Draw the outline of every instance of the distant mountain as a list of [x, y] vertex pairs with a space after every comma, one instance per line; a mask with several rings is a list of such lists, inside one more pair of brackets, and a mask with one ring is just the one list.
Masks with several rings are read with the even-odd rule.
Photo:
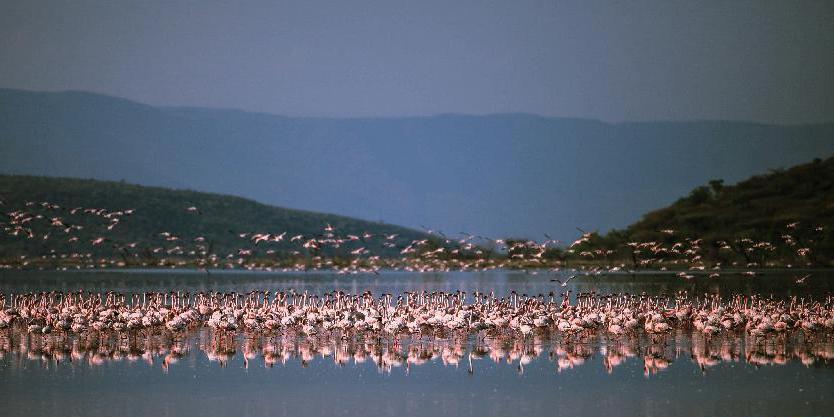
[[[364, 247], [379, 255], [400, 256], [398, 248], [385, 247], [385, 242], [404, 247], [413, 240], [431, 238], [424, 233], [398, 226], [365, 221], [341, 216], [275, 207], [238, 197], [190, 191], [141, 186], [117, 182], [63, 178], [0, 175], [0, 259], [21, 255], [49, 255], [53, 249], [59, 254], [74, 252], [115, 256], [113, 248], [135, 243], [126, 249], [131, 254], [158, 258], [177, 255], [180, 247], [184, 256], [200, 247], [223, 258], [230, 253], [236, 256], [239, 248], [254, 249], [253, 256], [267, 256], [266, 250], [276, 250], [276, 256], [299, 250], [309, 255], [302, 247], [304, 240], [314, 238], [326, 238], [324, 228], [328, 224], [334, 227], [333, 235], [341, 238], [351, 234], [361, 237], [367, 232], [373, 236], [342, 245], [341, 251], [329, 249], [329, 256], [347, 256], [349, 251]], [[26, 231], [13, 236], [14, 228], [8, 213], [25, 212], [24, 218], [32, 218], [21, 225], [35, 235], [29, 238]], [[279, 243], [268, 242], [252, 245], [252, 233], [269, 233], [274, 236], [286, 232], [284, 239]], [[108, 239], [102, 244], [93, 246], [92, 241], [100, 236]], [[85, 209], [105, 209], [99, 215], [85, 213]], [[296, 235], [303, 235], [306, 239], [289, 244], [290, 239]], [[163, 247], [162, 251], [152, 255], [148, 251]], [[64, 226], [56, 227], [52, 219], [58, 219]], [[111, 217], [105, 215], [114, 212], [123, 212]], [[188, 211], [188, 207], [196, 207], [197, 211]], [[64, 230], [74, 226], [82, 226], [77, 229]], [[70, 242], [71, 237], [77, 237], [78, 241]], [[113, 217], [120, 219], [114, 226]]]
[[729, 184], [758, 173], [834, 154], [834, 124], [783, 126], [735, 122], [706, 121], [610, 124], [592, 120], [550, 118], [524, 114], [501, 114], [480, 116], [448, 115], [425, 117], [360, 119], [292, 118], [230, 110], [153, 107], [118, 98], [79, 92], [47, 93], [0, 89], [0, 173], [107, 179], [238, 195], [281, 206], [328, 212], [415, 227], [422, 225], [454, 234], [463, 231], [491, 236], [542, 238], [543, 232], [567, 241], [577, 234], [576, 227], [603, 231], [633, 223], [642, 213], [671, 203], [675, 197], [711, 179], [722, 178]]

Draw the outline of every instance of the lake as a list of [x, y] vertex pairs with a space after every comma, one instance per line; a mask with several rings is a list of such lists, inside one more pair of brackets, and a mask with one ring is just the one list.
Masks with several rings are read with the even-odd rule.
[[[525, 338], [447, 338], [339, 340], [326, 337], [219, 337], [206, 328], [192, 331], [177, 339], [162, 335], [131, 340], [115, 338], [68, 338], [64, 336], [34, 336], [7, 330], [0, 332], [0, 387], [3, 415], [51, 416], [230, 415], [343, 416], [394, 415], [402, 416], [613, 415], [739, 415], [830, 414], [834, 407], [834, 345], [831, 334], [758, 340], [741, 334], [706, 339], [687, 330], [677, 330], [661, 341], [643, 336], [616, 340], [600, 336], [580, 340], [540, 334]], [[700, 276], [690, 280], [664, 274], [577, 276], [564, 288], [549, 282], [554, 275], [511, 271], [432, 273], [383, 272], [379, 275], [338, 275], [321, 272], [282, 274], [160, 271], [60, 272], [0, 272], [0, 293], [48, 290], [76, 290], [134, 292], [180, 290], [196, 291], [307, 290], [314, 294], [339, 289], [354, 293], [370, 290], [376, 294], [428, 290], [536, 294], [556, 291], [647, 294], [676, 293], [760, 294], [766, 297], [819, 298], [834, 292], [834, 273], [822, 271], [764, 271], [754, 278], [728, 273], [717, 279]], [[796, 277], [811, 273], [804, 285], [795, 284]]]

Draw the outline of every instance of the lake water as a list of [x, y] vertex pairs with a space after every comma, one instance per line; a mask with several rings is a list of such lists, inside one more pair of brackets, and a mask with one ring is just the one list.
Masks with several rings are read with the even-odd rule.
[[[642, 337], [611, 341], [601, 336], [579, 341], [548, 335], [514, 339], [448, 339], [425, 337], [420, 340], [365, 340], [345, 342], [326, 338], [218, 338], [205, 328], [175, 340], [162, 335], [140, 340], [62, 339], [58, 336], [42, 337], [10, 332], [0, 333], [0, 414], [11, 416], [146, 416], [220, 415], [265, 416], [396, 415], [400, 416], [617, 415], [829, 415], [834, 409], [834, 345], [831, 335], [758, 341], [744, 336], [724, 336], [708, 340], [680, 329], [661, 342]], [[408, 290], [494, 291], [499, 296], [512, 290], [532, 295], [560, 290], [659, 294], [685, 290], [691, 293], [757, 293], [782, 298], [791, 296], [819, 298], [834, 291], [834, 275], [828, 271], [767, 273], [751, 278], [727, 273], [719, 279], [700, 277], [688, 280], [666, 274], [578, 276], [565, 289], [548, 282], [552, 275], [511, 272], [420, 274], [394, 272], [364, 276], [347, 276], [324, 273], [273, 274], [259, 273], [99, 272], [60, 273], [3, 271], [0, 275], [0, 291], [6, 293], [42, 290], [112, 290], [124, 292], [159, 291], [170, 289], [236, 291], [292, 289], [321, 293], [335, 289], [397, 293]], [[794, 277], [812, 273], [804, 285], [797, 285]]]

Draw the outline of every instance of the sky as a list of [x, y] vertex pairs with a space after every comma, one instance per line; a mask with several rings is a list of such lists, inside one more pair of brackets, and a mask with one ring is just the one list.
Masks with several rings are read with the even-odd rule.
[[283, 2], [147, 1], [0, 1], [0, 87], [55, 91], [82, 90], [118, 96], [156, 105], [221, 107], [294, 116], [373, 117], [429, 115], [445, 113], [480, 114], [518, 112], [609, 121], [723, 119], [788, 124], [834, 121], [834, 2], [828, 1], [557, 1], [312, 1]]

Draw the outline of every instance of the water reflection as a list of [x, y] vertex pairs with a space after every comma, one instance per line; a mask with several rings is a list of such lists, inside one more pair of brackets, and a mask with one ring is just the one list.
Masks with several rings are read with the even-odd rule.
[[[195, 367], [203, 361], [221, 367], [280, 367], [296, 361], [303, 367], [333, 365], [340, 367], [374, 365], [379, 372], [389, 373], [399, 369], [407, 375], [411, 368], [433, 363], [451, 367], [465, 368], [469, 373], [477, 375], [480, 361], [488, 361], [500, 366], [510, 366], [523, 375], [524, 367], [535, 361], [550, 361], [554, 371], [559, 373], [591, 363], [601, 363], [609, 375], [626, 362], [641, 361], [646, 378], [662, 372], [681, 360], [689, 360], [703, 371], [723, 363], [742, 363], [755, 367], [799, 362], [806, 366], [831, 366], [834, 362], [834, 338], [830, 335], [805, 336], [801, 334], [758, 337], [741, 334], [723, 334], [712, 338], [681, 328], [662, 338], [639, 335], [615, 338], [600, 334], [571, 337], [549, 332], [541, 332], [529, 337], [507, 334], [452, 338], [428, 337], [359, 337], [345, 338], [338, 334], [304, 336], [290, 333], [275, 336], [226, 334], [200, 329], [177, 335], [165, 331], [120, 335], [35, 335], [17, 326], [0, 332], [0, 359], [13, 369], [37, 366], [48, 368], [63, 365], [93, 367], [121, 362], [138, 362], [168, 372], [172, 367], [183, 366]], [[598, 356], [602, 361], [590, 361]]]
[[[640, 330], [614, 337], [608, 328], [568, 335], [548, 326], [523, 336], [521, 332], [481, 333], [463, 336], [451, 331], [389, 335], [383, 332], [358, 332], [345, 339], [336, 332], [307, 335], [297, 327], [254, 335], [240, 327], [234, 335], [199, 325], [185, 330], [177, 337], [162, 325], [151, 331], [99, 332], [92, 325], [83, 333], [54, 330], [48, 334], [27, 331], [29, 323], [16, 319], [14, 325], [0, 331], [0, 386], [4, 416], [102, 416], [193, 415], [198, 411], [204, 416], [371, 416], [376, 415], [421, 416], [682, 415], [827, 415], [834, 406], [830, 394], [834, 388], [831, 330], [770, 332], [754, 337], [738, 326], [708, 337], [691, 326], [675, 326], [667, 333], [650, 337]], [[0, 272], [0, 291], [8, 295], [53, 290], [99, 292], [104, 288], [127, 294], [178, 288], [190, 292], [294, 289], [320, 294], [340, 287], [355, 295], [370, 289], [374, 294], [431, 291], [477, 291], [507, 295], [513, 290], [531, 297], [557, 290], [545, 274], [534, 275], [515, 271], [437, 274], [383, 273], [379, 276], [336, 276], [332, 274], [222, 274], [109, 272], [89, 273]], [[727, 302], [732, 294], [760, 294], [762, 298], [821, 300], [834, 289], [834, 275], [819, 270], [805, 285], [796, 284], [793, 271], [762, 274], [754, 278], [726, 275], [717, 280], [699, 276], [689, 280], [656, 274], [635, 275], [579, 276], [568, 283], [574, 295], [581, 292], [646, 294], [654, 297], [684, 291], [703, 300], [707, 292]]]

